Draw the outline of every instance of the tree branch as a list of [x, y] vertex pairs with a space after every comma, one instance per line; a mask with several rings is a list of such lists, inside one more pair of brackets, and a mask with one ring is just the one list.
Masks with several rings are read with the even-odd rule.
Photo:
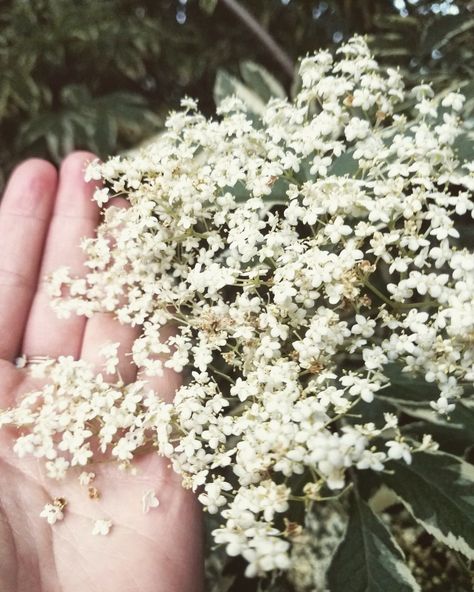
[[292, 79], [294, 75], [294, 64], [292, 60], [285, 50], [279, 46], [270, 34], [266, 31], [249, 11], [236, 0], [221, 0], [224, 5], [240, 19], [241, 21], [259, 40], [272, 55], [274, 59], [278, 62], [286, 74]]

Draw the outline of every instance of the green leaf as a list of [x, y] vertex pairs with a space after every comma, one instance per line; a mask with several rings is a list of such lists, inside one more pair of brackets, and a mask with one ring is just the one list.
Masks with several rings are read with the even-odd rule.
[[[262, 196], [265, 203], [272, 204], [286, 204], [287, 202], [286, 192], [288, 189], [288, 182], [284, 179], [278, 179], [273, 186], [270, 194]], [[224, 191], [228, 191], [233, 195], [237, 202], [244, 202], [251, 198], [252, 195], [245, 185], [240, 180], [232, 187], [228, 186], [224, 188]]]
[[265, 102], [260, 98], [258, 94], [246, 86], [239, 80], [224, 70], [218, 70], [216, 77], [214, 88], [214, 99], [217, 106], [219, 106], [225, 98], [232, 96], [236, 96], [244, 102], [249, 111], [259, 116], [264, 112], [265, 106]]
[[385, 366], [383, 372], [390, 380], [391, 385], [383, 390], [383, 395], [403, 400], [416, 401], [433, 401], [437, 399], [439, 391], [437, 387], [434, 383], [429, 383], [422, 377], [417, 377], [410, 373], [403, 372], [402, 367], [398, 364], [393, 363]]
[[[402, 368], [397, 364], [390, 364], [384, 367], [384, 373], [390, 380], [390, 385], [379, 392], [377, 398], [392, 405], [406, 414], [443, 429], [442, 436], [446, 430], [456, 430], [457, 433], [452, 435], [458, 439], [459, 433], [463, 433], [464, 439], [474, 441], [474, 408], [471, 400], [467, 398], [456, 402], [456, 408], [446, 417], [437, 413], [430, 407], [430, 402], [436, 401], [439, 396], [439, 390], [436, 384], [427, 382], [421, 377], [417, 377], [412, 374], [402, 372]], [[430, 425], [426, 425], [423, 432], [436, 434]]]
[[139, 54], [131, 52], [125, 52], [125, 51], [116, 55], [116, 65], [121, 72], [131, 80], [140, 80], [146, 76], [146, 67], [142, 58]]
[[199, 7], [205, 12], [210, 15], [213, 13], [217, 5], [218, 0], [199, 0]]
[[41, 114], [20, 126], [19, 146], [30, 146], [39, 141], [45, 141], [51, 156], [57, 161], [76, 147], [87, 147], [95, 151], [101, 156], [105, 156], [116, 149], [119, 135], [138, 136], [143, 135], [144, 131], [152, 132], [158, 125], [157, 117], [148, 109], [147, 102], [138, 94], [126, 92], [116, 92], [98, 97], [92, 97], [85, 86], [79, 85], [69, 85], [62, 88], [61, 98], [65, 108]]
[[372, 422], [378, 425], [383, 417], [384, 413], [394, 413], [394, 406], [392, 402], [382, 399], [377, 395], [371, 403], [368, 403], [362, 400], [359, 401], [351, 408], [350, 415], [346, 416], [346, 421], [351, 424], [356, 424]]
[[10, 81], [5, 77], [0, 78], [0, 122], [5, 114], [6, 115], [9, 97], [11, 90]]
[[39, 101], [41, 94], [40, 90], [34, 80], [30, 75], [26, 75], [22, 72], [15, 72], [11, 74], [10, 82], [11, 88], [10, 92], [16, 104], [24, 110], [29, 112], [37, 110]]
[[468, 161], [468, 162], [472, 160], [473, 147], [474, 143], [474, 131], [470, 130], [464, 130], [455, 140], [453, 145], [461, 162]]
[[98, 119], [93, 136], [96, 152], [100, 154], [106, 154], [112, 147], [116, 146], [118, 130], [117, 120], [112, 116], [104, 114], [104, 116]]
[[72, 84], [63, 87], [60, 92], [61, 102], [63, 105], [75, 108], [79, 108], [84, 106], [91, 102], [92, 99], [89, 91], [84, 84]]
[[401, 431], [404, 437], [408, 437], [420, 442], [425, 434], [430, 434], [443, 451], [447, 452], [454, 455], [463, 456], [468, 449], [474, 446], [473, 436], [468, 432], [463, 425], [455, 424], [446, 425], [432, 423], [428, 424], [424, 421], [415, 421], [402, 426]]
[[332, 164], [329, 169], [329, 175], [342, 176], [347, 175], [352, 176], [357, 172], [358, 168], [358, 162], [353, 157], [354, 149], [350, 149], [334, 160]]
[[262, 66], [252, 61], [245, 61], [240, 63], [240, 69], [243, 79], [250, 89], [257, 93], [260, 98], [266, 103], [272, 98], [286, 99], [287, 95], [284, 88], [276, 78]]
[[393, 470], [393, 474], [385, 473], [381, 474], [381, 478], [386, 485], [395, 491], [416, 520], [422, 524], [427, 531], [440, 541], [469, 558], [474, 560], [474, 466], [457, 457], [442, 452], [417, 452], [413, 457], [412, 463], [408, 465], [400, 461], [393, 461], [386, 466]]
[[351, 508], [349, 522], [345, 536], [337, 550], [328, 572], [328, 579], [330, 592], [399, 592], [420, 591], [419, 587], [405, 562], [402, 552], [383, 524], [366, 503], [361, 498], [354, 498]]

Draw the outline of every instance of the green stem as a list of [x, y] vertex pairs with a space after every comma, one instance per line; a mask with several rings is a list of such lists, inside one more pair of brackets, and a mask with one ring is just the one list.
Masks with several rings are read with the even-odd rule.
[[214, 366], [210, 365], [209, 367], [211, 368], [212, 372], [220, 376], [228, 381], [233, 385], [235, 385], [235, 381], [232, 378], [216, 369]]

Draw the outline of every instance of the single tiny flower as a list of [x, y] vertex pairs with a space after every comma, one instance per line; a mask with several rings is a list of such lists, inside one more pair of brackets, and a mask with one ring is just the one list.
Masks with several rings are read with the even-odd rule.
[[91, 482], [95, 479], [95, 473], [91, 472], [87, 472], [83, 471], [79, 476], [79, 481], [80, 485], [85, 486], [89, 486]]
[[154, 491], [153, 490], [149, 490], [145, 492], [142, 498], [142, 505], [143, 513], [149, 513], [150, 509], [157, 508], [160, 504], [160, 503]]
[[112, 527], [112, 522], [108, 520], [103, 519], [99, 519], [95, 521], [92, 532], [93, 535], [99, 535], [104, 536], [108, 535]]
[[64, 517], [63, 508], [60, 504], [50, 503], [45, 505], [41, 513], [40, 512], [40, 517], [45, 518], [50, 525], [54, 525], [57, 521], [61, 521]]
[[396, 460], [403, 459], [407, 464], [411, 464], [412, 458], [410, 447], [406, 443], [394, 440], [386, 442], [389, 449], [387, 454], [389, 458]]

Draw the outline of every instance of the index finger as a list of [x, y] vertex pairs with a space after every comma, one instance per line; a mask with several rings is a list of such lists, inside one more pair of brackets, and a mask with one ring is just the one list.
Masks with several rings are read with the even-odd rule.
[[[88, 162], [96, 158], [94, 154], [87, 152], [74, 152], [65, 158], [61, 166], [56, 201], [48, 232], [40, 274], [43, 279], [60, 267], [67, 267], [73, 276], [82, 276], [88, 269], [83, 265], [86, 257], [80, 246], [81, 239], [93, 237], [98, 223], [100, 214], [98, 204], [91, 199], [98, 183], [84, 181], [84, 172]], [[57, 357], [64, 354], [79, 357], [86, 318], [74, 315], [66, 319], [59, 319], [51, 304], [50, 298], [46, 291], [44, 282], [40, 282], [34, 298], [24, 336], [23, 351], [27, 356], [42, 356]]]
[[18, 354], [32, 299], [35, 291], [44, 244], [54, 203], [57, 181], [57, 174], [53, 165], [40, 159], [31, 159], [19, 165], [13, 173], [8, 183], [0, 208], [0, 358], [11, 360]]

